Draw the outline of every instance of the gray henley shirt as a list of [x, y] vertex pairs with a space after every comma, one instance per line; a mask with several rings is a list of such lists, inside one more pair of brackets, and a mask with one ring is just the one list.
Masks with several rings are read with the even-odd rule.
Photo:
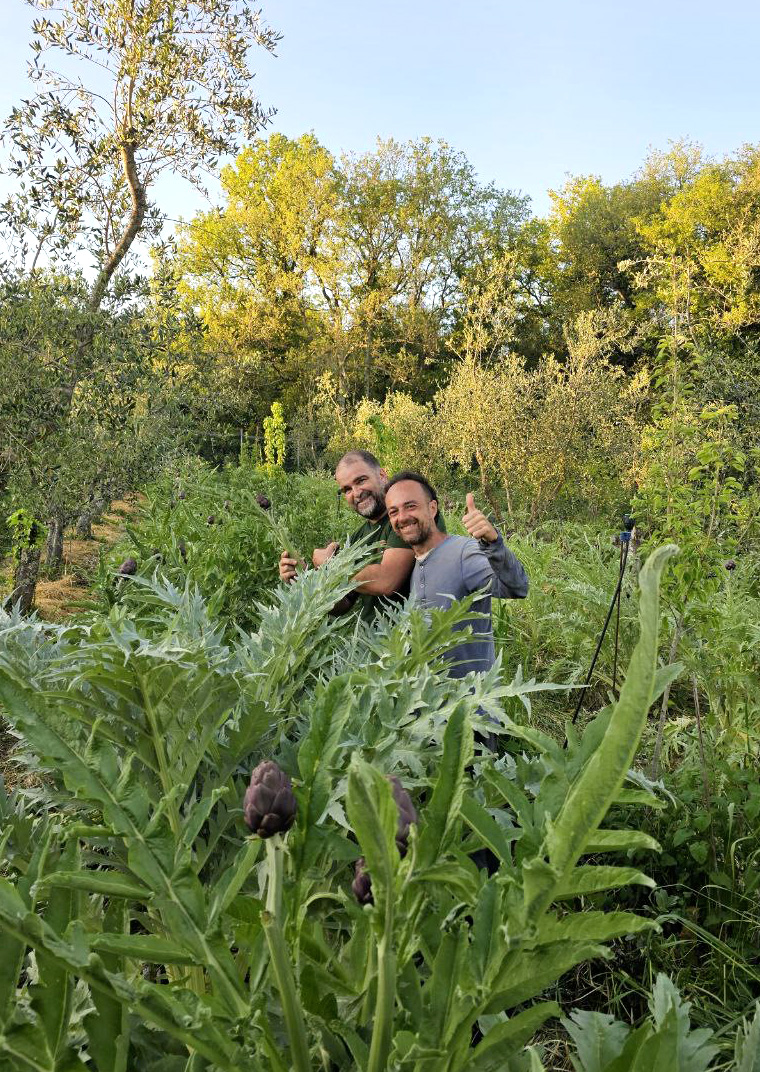
[[454, 602], [475, 592], [484, 591], [484, 595], [475, 601], [472, 608], [479, 616], [461, 626], [469, 625], [473, 634], [471, 639], [458, 645], [446, 655], [452, 661], [449, 672], [452, 677], [461, 678], [471, 671], [485, 672], [493, 665], [495, 658], [491, 613], [491, 598], [524, 598], [528, 591], [528, 578], [523, 566], [514, 553], [506, 547], [501, 535], [492, 543], [481, 542], [469, 537], [450, 535], [421, 560], [416, 561], [411, 575], [410, 600], [423, 607], [447, 609]]

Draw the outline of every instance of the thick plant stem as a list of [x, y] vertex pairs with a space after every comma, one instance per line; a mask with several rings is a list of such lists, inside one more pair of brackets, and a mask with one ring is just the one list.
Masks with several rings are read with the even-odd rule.
[[[650, 770], [651, 779], [658, 779], [660, 772], [660, 761], [671, 685], [670, 681], [663, 694], [659, 716], [657, 732]], [[683, 631], [685, 612], [676, 622], [669, 653], [669, 663], [674, 663], [678, 647]]]
[[266, 845], [269, 868], [266, 911], [262, 913], [262, 921], [276, 982], [278, 988], [290, 1044], [291, 1061], [294, 1072], [312, 1072], [307, 1035], [300, 1007], [288, 951], [279, 921], [282, 890], [283, 861], [279, 834], [267, 840]]
[[385, 1072], [391, 1047], [396, 987], [396, 958], [393, 946], [393, 927], [394, 919], [392, 890], [387, 892], [383, 932], [377, 944], [378, 974], [377, 1000], [367, 1072]]

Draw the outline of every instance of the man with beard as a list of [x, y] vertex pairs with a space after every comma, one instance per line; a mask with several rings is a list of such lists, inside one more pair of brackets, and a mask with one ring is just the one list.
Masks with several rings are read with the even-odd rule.
[[498, 530], [476, 506], [471, 493], [466, 496], [467, 510], [462, 521], [470, 537], [446, 534], [437, 528], [438, 505], [436, 491], [423, 476], [409, 470], [395, 475], [386, 488], [385, 500], [388, 517], [393, 530], [414, 551], [415, 563], [411, 578], [410, 599], [423, 607], [448, 608], [455, 601], [477, 592], [485, 593], [471, 605], [477, 616], [469, 623], [473, 636], [448, 653], [451, 677], [461, 678], [471, 671], [484, 672], [493, 665], [495, 658], [491, 613], [491, 598], [524, 598], [528, 591], [528, 578], [520, 561], [506, 546]]
[[[388, 475], [371, 452], [355, 449], [344, 455], [337, 464], [334, 477], [347, 504], [365, 521], [350, 537], [349, 545], [365, 537], [369, 546], [382, 544], [384, 548], [381, 560], [365, 567], [356, 575], [358, 588], [335, 607], [333, 613], [343, 613], [355, 605], [364, 619], [371, 621], [382, 605], [382, 599], [408, 594], [408, 581], [414, 562], [414, 555], [407, 543], [392, 530], [386, 511], [384, 497]], [[282, 580], [289, 583], [295, 578], [298, 562], [285, 551], [280, 558], [279, 573]], [[320, 567], [338, 550], [339, 544], [333, 541], [323, 548], [316, 548], [312, 555], [313, 566]], [[439, 514], [436, 523], [445, 530], [443, 519]]]

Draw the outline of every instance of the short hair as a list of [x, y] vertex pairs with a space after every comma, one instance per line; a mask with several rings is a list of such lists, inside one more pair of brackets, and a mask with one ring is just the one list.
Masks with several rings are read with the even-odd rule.
[[386, 493], [394, 485], [403, 481], [412, 481], [418, 483], [423, 489], [427, 497], [428, 501], [438, 501], [438, 496], [436, 491], [432, 484], [421, 474], [417, 472], [409, 470], [402, 470], [394, 475], [389, 482], [386, 488]]
[[359, 461], [363, 462], [376, 470], [382, 467], [377, 458], [369, 451], [362, 449], [355, 449], [344, 454], [339, 460], [336, 465], [336, 472], [342, 463]]

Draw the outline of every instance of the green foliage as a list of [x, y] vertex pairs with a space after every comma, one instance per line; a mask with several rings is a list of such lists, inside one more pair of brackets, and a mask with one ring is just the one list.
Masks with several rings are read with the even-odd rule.
[[[450, 351], [446, 336], [463, 306], [463, 280], [515, 240], [526, 211], [526, 200], [478, 182], [471, 164], [449, 146], [426, 139], [402, 144], [392, 140], [378, 143], [376, 151], [337, 160], [310, 134], [295, 140], [276, 134], [241, 153], [234, 166], [223, 171], [224, 207], [196, 217], [183, 231], [179, 260], [188, 300], [201, 309], [209, 327], [209, 348], [217, 381], [224, 389], [218, 404], [231, 412], [243, 395], [250, 414], [259, 422], [273, 400], [281, 398], [290, 423], [304, 421], [303, 436], [312, 446], [323, 433], [321, 417], [313, 411], [324, 376], [333, 378], [340, 415], [363, 396], [371, 400], [393, 389], [429, 398]], [[331, 412], [327, 434], [335, 427], [336, 412]]]
[[36, 519], [25, 510], [19, 508], [6, 519], [6, 524], [10, 532], [14, 557], [18, 557], [22, 549], [39, 547], [44, 540], [44, 529]]
[[683, 1002], [677, 989], [665, 975], [659, 974], [655, 983], [650, 1004], [651, 1019], [633, 1031], [626, 1025], [604, 1014], [576, 1011], [563, 1023], [577, 1047], [577, 1056], [572, 1057], [576, 1072], [644, 1072], [649, 1069], [674, 1070], [681, 1072], [704, 1072], [718, 1051], [710, 1041], [712, 1032], [705, 1029], [691, 1030], [689, 1019], [690, 1002]]
[[736, 1072], [755, 1072], [760, 1066], [760, 1009], [756, 1005], [754, 1017], [751, 1022], [744, 1021], [737, 1034], [735, 1053], [736, 1067]]
[[[319, 546], [334, 538], [342, 540], [346, 532], [357, 526], [347, 512], [337, 511], [334, 486], [324, 479], [255, 469], [248, 465], [216, 471], [204, 463], [183, 459], [167, 470], [163, 477], [149, 488], [136, 523], [129, 525], [127, 538], [101, 562], [98, 593], [109, 605], [120, 601], [134, 613], [151, 597], [139, 580], [152, 578], [157, 570], [181, 591], [189, 583], [198, 587], [214, 615], [220, 615], [225, 623], [247, 628], [259, 622], [262, 602], [269, 602], [273, 585], [277, 582], [277, 562], [286, 543], [293, 548]], [[135, 584], [114, 575], [125, 555], [135, 558], [139, 566]], [[263, 511], [255, 496], [264, 493], [271, 499], [271, 510]]]
[[280, 468], [284, 466], [286, 447], [286, 428], [282, 406], [279, 402], [273, 402], [271, 409], [271, 415], [263, 421], [264, 443], [264, 458], [269, 469]]
[[[84, 626], [49, 627], [7, 616], [0, 631], [0, 697], [29, 763], [45, 774], [51, 800], [29, 822], [20, 803], [6, 805], [7, 874], [0, 885], [0, 923], [23, 962], [49, 963], [64, 981], [48, 1014], [31, 999], [18, 1043], [6, 1019], [5, 1047], [37, 1046], [57, 1022], [56, 1061], [77, 1044], [77, 1019], [60, 1004], [74, 994], [86, 1005], [84, 1050], [106, 1067], [142, 1067], [139, 1021], [151, 1027], [154, 1054], [199, 1054], [212, 1068], [307, 1067], [319, 1049], [338, 1067], [463, 1070], [539, 1065], [524, 1045], [559, 1006], [535, 998], [572, 966], [605, 953], [603, 942], [648, 926], [632, 914], [578, 912], [576, 901], [588, 891], [649, 881], [635, 868], [592, 864], [588, 856], [626, 846], [653, 847], [630, 831], [598, 828], [621, 791], [650, 704], [663, 682], [656, 676], [658, 576], [668, 552], [654, 554], [642, 573], [642, 633], [618, 705], [602, 713], [566, 750], [503, 714], [501, 702], [538, 688], [517, 680], [500, 686], [496, 671], [476, 681], [452, 681], [435, 670], [467, 606], [435, 613], [429, 626], [416, 611], [398, 611], [375, 631], [326, 616], [330, 605], [348, 590], [363, 551], [350, 548], [276, 593], [256, 632], [229, 637], [194, 589], [138, 578], [145, 601]], [[282, 845], [266, 855], [240, 831], [241, 773], [263, 747], [295, 778], [300, 817]], [[530, 786], [473, 744], [473, 727], [492, 727], [485, 714], [499, 719], [501, 733], [535, 756]], [[420, 796], [420, 824], [402, 861], [395, 843], [395, 805], [384, 773], [393, 770]], [[348, 863], [361, 852], [367, 861], [376, 903], [361, 911], [348, 898]], [[496, 852], [500, 870], [490, 878], [477, 871], [468, 854], [486, 845]], [[471, 1048], [472, 1025], [481, 1019], [484, 1041]], [[25, 1003], [29, 985], [20, 970], [17, 979]]]

